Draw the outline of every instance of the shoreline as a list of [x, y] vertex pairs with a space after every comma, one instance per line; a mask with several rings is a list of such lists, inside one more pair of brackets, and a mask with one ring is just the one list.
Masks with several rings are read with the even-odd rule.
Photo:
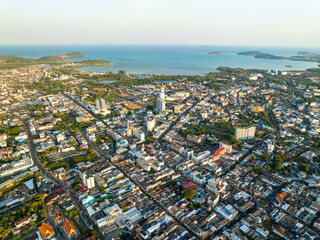
[[[37, 56], [37, 57], [48, 54], [55, 54], [60, 55], [64, 48], [66, 53], [75, 50], [85, 53], [85, 57], [73, 59], [68, 59], [62, 63], [55, 63], [54, 65], [70, 64], [71, 67], [80, 72], [94, 72], [99, 73], [112, 72], [117, 73], [120, 69], [130, 74], [151, 75], [205, 75], [211, 72], [217, 72], [218, 66], [227, 66], [233, 68], [271, 70], [296, 71], [304, 71], [311, 68], [318, 68], [317, 62], [312, 62], [285, 60], [282, 61], [270, 59], [247, 58], [237, 55], [238, 52], [252, 48], [253, 47], [242, 47], [238, 49], [229, 46], [221, 47], [214, 47], [214, 49], [209, 49], [198, 46], [173, 46], [155, 45], [149, 46], [139, 45], [139, 47], [132, 45], [126, 47], [111, 45], [102, 45], [98, 51], [94, 47], [86, 46], [80, 46], [75, 49], [67, 46], [61, 47], [58, 51], [49, 46], [44, 46], [40, 47], [36, 46], [26, 49], [22, 46], [12, 49], [0, 46], [0, 50], [2, 54], [12, 53], [19, 54], [24, 57]], [[284, 52], [287, 48], [280, 49], [273, 47], [262, 49], [257, 47], [253, 48], [263, 52], [269, 52], [276, 55], [290, 56], [302, 50], [316, 52], [320, 52], [320, 50], [300, 49], [290, 48], [290, 52]], [[94, 59], [106, 59], [111, 62], [101, 64], [86, 64], [71, 66], [82, 59], [86, 61]], [[209, 51], [218, 51], [224, 53], [217, 57], [213, 57], [207, 54]], [[27, 67], [32, 66], [28, 64], [22, 67]], [[38, 61], [36, 65], [40, 65]], [[0, 68], [3, 69], [0, 63]]]

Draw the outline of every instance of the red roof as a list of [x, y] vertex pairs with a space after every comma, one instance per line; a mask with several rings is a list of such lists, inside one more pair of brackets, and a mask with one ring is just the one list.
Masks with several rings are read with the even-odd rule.
[[225, 152], [225, 148], [222, 147], [218, 149], [212, 156], [213, 157], [217, 157], [221, 155], [224, 150]]

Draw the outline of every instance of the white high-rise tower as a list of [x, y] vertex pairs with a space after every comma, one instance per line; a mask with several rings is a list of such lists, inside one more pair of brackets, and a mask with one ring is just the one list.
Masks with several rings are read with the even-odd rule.
[[160, 90], [158, 98], [156, 102], [156, 107], [157, 111], [165, 111], [166, 106], [165, 103], [165, 93], [163, 88], [161, 88], [161, 92]]
[[79, 171], [79, 175], [81, 180], [82, 180], [83, 184], [86, 185], [87, 188], [90, 189], [95, 187], [95, 183], [94, 178], [93, 176], [88, 176], [86, 172]]
[[95, 102], [96, 106], [96, 110], [102, 111], [100, 110], [105, 110], [106, 107], [105, 100], [101, 98], [98, 98], [98, 100], [97, 98]]
[[254, 127], [242, 128], [236, 128], [235, 133], [236, 140], [248, 140], [253, 139], [255, 135], [256, 127], [252, 126]]

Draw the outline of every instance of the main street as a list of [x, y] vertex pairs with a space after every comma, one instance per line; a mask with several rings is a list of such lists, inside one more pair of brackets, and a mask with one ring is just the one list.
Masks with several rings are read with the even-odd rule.
[[46, 203], [46, 199], [43, 199], [43, 203], [46, 213], [47, 219], [50, 225], [53, 229], [55, 233], [55, 237], [58, 239], [59, 239], [63, 240], [64, 238], [61, 234], [57, 227], [57, 226], [54, 220], [54, 217], [51, 212], [49, 208]]

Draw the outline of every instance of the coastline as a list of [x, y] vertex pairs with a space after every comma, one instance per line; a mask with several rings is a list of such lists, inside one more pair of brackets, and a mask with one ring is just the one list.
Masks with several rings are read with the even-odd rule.
[[[91, 60], [100, 59], [110, 61], [110, 64], [102, 64], [77, 66], [77, 70], [81, 71], [98, 72], [102, 73], [111, 71], [116, 72], [123, 70], [127, 73], [133, 74], [180, 75], [206, 75], [207, 73], [217, 71], [218, 66], [227, 66], [232, 68], [255, 69], [260, 69], [269, 70], [273, 69], [290, 71], [295, 70], [299, 71], [311, 68], [318, 68], [317, 62], [309, 62], [286, 60], [282, 60], [250, 58], [246, 56], [241, 56], [237, 55], [238, 52], [245, 51], [252, 49], [257, 50], [275, 55], [279, 55], [287, 57], [292, 56], [301, 51], [320, 53], [320, 49], [298, 48], [262, 47], [212, 46], [200, 47], [202, 46], [168, 45], [100, 45], [81, 45], [73, 46], [69, 45], [55, 46], [33, 46], [0, 46], [0, 54], [13, 54], [29, 58], [37, 58], [48, 55], [56, 55], [76, 51], [81, 52], [86, 56], [79, 58], [65, 60], [70, 63], [81, 60]], [[216, 57], [206, 54], [213, 51], [218, 51], [224, 53]], [[290, 68], [285, 66], [292, 66]]]

